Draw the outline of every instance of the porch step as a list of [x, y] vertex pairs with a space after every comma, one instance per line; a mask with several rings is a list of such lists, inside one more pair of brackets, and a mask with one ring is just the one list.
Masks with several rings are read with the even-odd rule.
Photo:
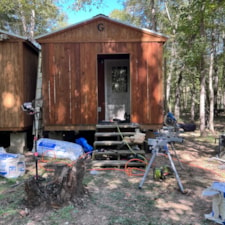
[[97, 124], [96, 126], [96, 129], [100, 129], [105, 128], [103, 129], [107, 128], [105, 129], [113, 128], [117, 128], [122, 129], [120, 128], [130, 129], [128, 128], [133, 129], [141, 127], [138, 125], [140, 124], [134, 123], [108, 123], [104, 124], [105, 123], [101, 124]]
[[142, 150], [143, 144], [131, 143], [127, 144], [123, 139], [126, 137], [134, 136], [138, 131], [140, 125], [132, 123], [124, 124], [126, 123], [118, 124], [112, 123], [106, 124], [97, 124], [96, 127], [95, 140], [93, 144], [94, 146], [94, 150], [92, 154], [92, 165], [95, 167], [124, 167], [127, 163], [131, 166], [144, 166], [144, 162], [134, 161], [128, 161], [132, 158], [137, 158], [142, 159], [145, 154], [145, 150]]
[[109, 137], [122, 136], [120, 135], [125, 136], [131, 136], [135, 134], [135, 132], [96, 132], [95, 135], [95, 137]]
[[103, 146], [101, 147], [108, 146], [113, 146], [117, 145], [115, 146], [122, 145], [125, 143], [122, 141], [109, 141], [103, 140], [105, 141], [96, 141], [95, 140], [94, 145], [95, 150], [97, 146]]
[[97, 124], [96, 127], [95, 140], [93, 144], [94, 145], [94, 149], [108, 147], [112, 147], [113, 149], [117, 149], [122, 147], [126, 145], [123, 140], [124, 137], [131, 136], [135, 135], [136, 132], [139, 128], [139, 124], [133, 123], [107, 123], [105, 124]]
[[147, 165], [143, 163], [138, 161], [119, 160], [92, 160], [91, 165], [92, 163], [92, 168], [110, 167], [119, 167], [117, 168], [126, 167], [124, 166], [129, 167], [144, 167]]
[[95, 150], [94, 152], [93, 150], [92, 158], [95, 160], [99, 159], [101, 160], [105, 159], [114, 158], [114, 160], [121, 160], [121, 158], [125, 157], [125, 158], [129, 156], [138, 157], [146, 155], [144, 150], [132, 150], [134, 151], [128, 150], [115, 150], [99, 151]]

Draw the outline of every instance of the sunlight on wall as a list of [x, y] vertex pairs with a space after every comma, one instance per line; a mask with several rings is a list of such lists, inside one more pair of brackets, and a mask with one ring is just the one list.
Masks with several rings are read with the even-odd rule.
[[57, 119], [57, 123], [59, 124], [66, 120], [67, 112], [66, 114], [66, 109], [62, 102], [60, 102], [57, 110], [57, 116], [56, 114]]
[[16, 96], [9, 92], [3, 92], [2, 95], [2, 104], [4, 108], [13, 110], [14, 111], [18, 111], [19, 106], [20, 108], [21, 102], [18, 96]]
[[12, 94], [8, 92], [3, 92], [2, 95], [2, 102], [4, 107], [9, 108], [13, 108], [11, 107], [15, 106], [15, 99], [13, 95], [14, 94]]

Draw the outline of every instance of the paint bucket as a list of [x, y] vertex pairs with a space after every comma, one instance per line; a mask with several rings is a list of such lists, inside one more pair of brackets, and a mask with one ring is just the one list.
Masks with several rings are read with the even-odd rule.
[[0, 176], [8, 178], [16, 178], [25, 174], [25, 159], [24, 155], [19, 154], [5, 153], [0, 153]]

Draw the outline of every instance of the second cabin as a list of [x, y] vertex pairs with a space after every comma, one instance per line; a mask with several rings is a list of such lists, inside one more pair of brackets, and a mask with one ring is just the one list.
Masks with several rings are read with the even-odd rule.
[[162, 72], [163, 50], [163, 46], [167, 39], [167, 37], [163, 35], [146, 29], [142, 29], [119, 22], [102, 15], [99, 15], [89, 20], [70, 26], [66, 28], [37, 38], [42, 48], [42, 66], [43, 126], [45, 131], [92, 130], [96, 128], [96, 124], [103, 122], [118, 121], [125, 121], [133, 123], [138, 123], [142, 129], [156, 129], [161, 127], [163, 123], [163, 76]]

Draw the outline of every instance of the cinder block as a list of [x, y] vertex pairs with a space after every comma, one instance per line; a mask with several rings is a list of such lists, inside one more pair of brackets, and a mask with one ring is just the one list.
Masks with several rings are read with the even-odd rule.
[[27, 143], [27, 133], [25, 132], [14, 132], [10, 134], [10, 144], [9, 151], [12, 152], [20, 154], [23, 154], [25, 149], [26, 149]]

